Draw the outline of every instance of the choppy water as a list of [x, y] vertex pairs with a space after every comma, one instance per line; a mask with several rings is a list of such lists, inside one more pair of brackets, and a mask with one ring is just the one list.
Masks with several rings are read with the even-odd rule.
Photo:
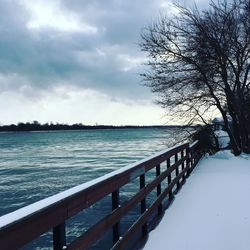
[[[184, 136], [183, 131], [176, 128], [166, 129], [144, 128], [142, 129], [122, 129], [71, 131], [49, 132], [0, 133], [0, 216], [41, 199], [57, 193], [66, 189], [93, 179], [150, 155], [176, 143], [176, 134], [178, 139]], [[104, 207], [104, 201], [101, 206]]]

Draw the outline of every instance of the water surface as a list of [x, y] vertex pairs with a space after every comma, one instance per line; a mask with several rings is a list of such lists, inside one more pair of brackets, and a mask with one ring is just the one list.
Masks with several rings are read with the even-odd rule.
[[[184, 137], [183, 130], [176, 128], [167, 129], [151, 128], [121, 129], [97, 130], [38, 132], [0, 133], [0, 210], [0, 215], [2, 215], [69, 188], [93, 179], [136, 161], [175, 144], [176, 140]], [[105, 208], [105, 200], [100, 206]], [[111, 205], [108, 200], [107, 205]]]

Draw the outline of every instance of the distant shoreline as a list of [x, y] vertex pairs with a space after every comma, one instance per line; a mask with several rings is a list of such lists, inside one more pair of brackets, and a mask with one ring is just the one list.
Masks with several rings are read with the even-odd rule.
[[168, 128], [182, 128], [189, 127], [191, 126], [183, 125], [160, 125], [144, 126], [128, 125], [124, 126], [104, 125], [89, 125], [75, 124], [71, 125], [63, 124], [50, 124], [28, 123], [20, 123], [17, 125], [12, 124], [10, 125], [6, 125], [0, 126], [0, 132], [32, 132], [45, 131], [43, 132], [50, 131], [66, 131], [91, 130], [120, 129], [130, 129], [151, 128], [157, 128], [161, 129]]

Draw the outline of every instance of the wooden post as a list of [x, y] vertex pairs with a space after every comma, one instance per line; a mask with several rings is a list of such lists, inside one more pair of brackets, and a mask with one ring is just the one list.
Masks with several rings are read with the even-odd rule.
[[[156, 177], [160, 175], [160, 164], [156, 166]], [[161, 193], [161, 182], [157, 187], [157, 195], [158, 197]], [[159, 216], [162, 212], [162, 202], [158, 207], [158, 214]]]
[[[179, 165], [178, 167], [177, 165], [176, 169], [175, 173], [176, 171], [176, 176], [180, 175], [179, 174]], [[177, 192], [180, 188], [180, 180], [178, 180], [176, 187], [177, 185]], [[178, 154], [175, 154], [175, 163], [179, 162], [178, 161]]]
[[[141, 214], [143, 214], [146, 210], [146, 200], [145, 198], [141, 200]], [[145, 174], [144, 174], [140, 176], [140, 189], [143, 189], [145, 186]], [[143, 237], [147, 235], [148, 231], [147, 224], [146, 222], [142, 227], [142, 235]]]
[[[183, 160], [184, 154], [184, 150], [182, 150], [181, 153], [181, 157]], [[183, 172], [185, 168], [185, 164], [183, 161], [182, 166], [182, 170]], [[185, 175], [184, 173], [182, 180], [183, 184], [184, 184], [185, 179]]]
[[[169, 201], [172, 201], [173, 199], [173, 194], [171, 189], [169, 192]], [[167, 168], [170, 168], [171, 167], [170, 158], [168, 158], [167, 161]], [[171, 172], [168, 176], [168, 187], [171, 183]]]
[[187, 172], [187, 176], [185, 177], [189, 177], [190, 175], [191, 162], [191, 158], [189, 157], [191, 157], [190, 152], [190, 148], [189, 146], [186, 150], [186, 153], [188, 157], [187, 158], [186, 162]]
[[[119, 222], [113, 225], [113, 244], [114, 244], [119, 240], [120, 234], [120, 222]], [[112, 210], [114, 210], [118, 208], [119, 206], [119, 189], [115, 191], [112, 194]]]
[[194, 163], [194, 159], [193, 156], [194, 158], [193, 150], [190, 149], [190, 172], [191, 174], [193, 167]]
[[194, 163], [193, 165], [195, 166], [196, 162], [197, 154], [197, 150], [196, 147], [194, 152], [193, 150]]
[[65, 245], [66, 247], [66, 237], [65, 226], [65, 222], [63, 222], [63, 223], [53, 228], [53, 249], [56, 250], [62, 250]]

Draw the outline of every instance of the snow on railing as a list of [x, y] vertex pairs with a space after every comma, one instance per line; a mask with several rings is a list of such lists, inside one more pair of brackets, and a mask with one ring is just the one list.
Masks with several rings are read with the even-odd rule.
[[[85, 249], [89, 247], [101, 238], [108, 229], [112, 228], [113, 234], [113, 249], [126, 249], [131, 238], [133, 238], [134, 233], [141, 230], [143, 236], [147, 235], [149, 227], [149, 219], [153, 216], [157, 218], [163, 211], [163, 201], [166, 200], [168, 204], [173, 200], [173, 196], [181, 187], [201, 157], [201, 152], [199, 148], [199, 143], [197, 142], [190, 145], [187, 143], [167, 149], [147, 158], [112, 172], [96, 179], [70, 189], [0, 217], [0, 246], [8, 246], [8, 249], [17, 249], [21, 247], [51, 229], [53, 229], [53, 245], [54, 249]], [[94, 204], [111, 193], [112, 200], [111, 205], [113, 211], [93, 226], [85, 233], [72, 242], [66, 242], [65, 222], [74, 215]], [[139, 203], [141, 210], [141, 215], [127, 231], [122, 235], [120, 232], [120, 220]], [[121, 205], [120, 202], [120, 188], [131, 182], [137, 178], [139, 190], [136, 194]], [[146, 206], [146, 200], [148, 195], [156, 188], [157, 196], [149, 207]], [[146, 185], [145, 178], [148, 173], [151, 169], [155, 169], [155, 178]], [[162, 190], [162, 182], [167, 181], [167, 187]]]
[[189, 147], [192, 148], [196, 146], [198, 146], [196, 145], [200, 142], [197, 140], [195, 140], [195, 141], [191, 143]]

